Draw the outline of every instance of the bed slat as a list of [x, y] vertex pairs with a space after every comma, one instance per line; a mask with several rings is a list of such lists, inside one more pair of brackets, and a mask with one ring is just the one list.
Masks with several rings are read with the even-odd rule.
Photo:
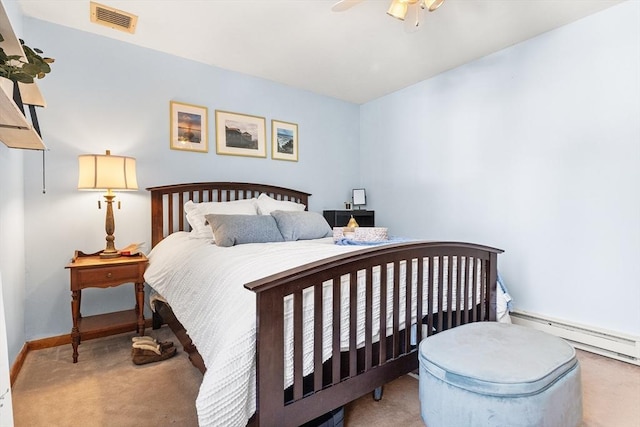
[[[387, 331], [387, 300], [388, 296], [387, 289], [388, 291], [387, 263], [381, 263], [380, 268], [380, 331]], [[378, 366], [382, 365], [386, 362], [387, 354], [387, 340], [379, 340], [379, 355]]]
[[323, 381], [323, 363], [322, 359], [323, 333], [323, 319], [322, 315], [324, 306], [323, 303], [323, 287], [321, 283], [316, 283], [314, 286], [314, 391], [318, 391], [322, 389]]
[[[409, 259], [406, 263], [405, 286], [405, 300], [404, 298], [405, 314], [404, 325], [412, 325], [412, 300], [413, 267], [413, 259]], [[411, 333], [404, 333], [404, 341], [402, 351], [406, 352], [411, 344]]]
[[442, 293], [448, 295], [447, 302], [446, 318], [447, 322], [446, 325], [453, 325], [452, 321], [453, 313], [452, 314], [453, 306], [453, 302], [455, 294], [454, 288], [453, 265], [453, 260], [451, 256], [446, 256], [447, 264], [447, 275], [446, 286]]
[[357, 271], [353, 271], [350, 275], [349, 280], [349, 299], [350, 303], [349, 310], [349, 377], [354, 377], [357, 373], [357, 350], [356, 346], [357, 332], [357, 303], [355, 303], [357, 300]]
[[[417, 298], [416, 305], [416, 318], [420, 320], [417, 328], [416, 329], [416, 341], [421, 342], [423, 338], [423, 327], [422, 327], [424, 315], [423, 308], [423, 298]], [[416, 295], [418, 296], [423, 295], [424, 277], [424, 265], [426, 258], [420, 258], [418, 261], [418, 265], [416, 289]]]
[[297, 400], [301, 398], [303, 393], [303, 341], [303, 335], [302, 331], [303, 327], [303, 316], [302, 289], [293, 294], [294, 298], [293, 303], [294, 314], [293, 319], [293, 332], [294, 354], [294, 399]]
[[334, 278], [332, 287], [333, 289], [333, 312], [332, 344], [332, 384], [336, 384], [340, 382], [341, 378], [340, 341], [340, 325], [341, 321], [339, 313], [341, 312], [341, 304], [340, 300], [341, 290], [340, 277]]
[[373, 339], [372, 335], [373, 327], [373, 269], [371, 266], [366, 269], [366, 273], [365, 310], [365, 363], [364, 370], [368, 371], [371, 369], [373, 361], [373, 353], [372, 351]]
[[444, 313], [443, 306], [444, 277], [444, 256], [433, 257], [437, 260], [438, 270], [437, 290], [438, 312], [437, 324], [436, 328], [436, 332], [441, 332], [443, 329], [443, 317]]
[[399, 262], [395, 261], [393, 265], [393, 301], [392, 305], [393, 309], [393, 313], [392, 317], [393, 321], [392, 331], [393, 341], [393, 358], [397, 358], [400, 353], [399, 344], [400, 340], [399, 331], [399, 309], [397, 309], [400, 305], [399, 293], [400, 289], [400, 271]]

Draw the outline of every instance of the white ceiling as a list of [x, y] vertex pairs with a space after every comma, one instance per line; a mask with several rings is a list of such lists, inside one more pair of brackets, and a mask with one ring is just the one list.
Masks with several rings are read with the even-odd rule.
[[[89, 0], [17, 0], [27, 16], [120, 40], [231, 70], [267, 79], [298, 88], [359, 104], [364, 103], [468, 62], [617, 4], [622, 0], [447, 0], [436, 12], [426, 13], [419, 31], [407, 32], [406, 24], [385, 14], [391, 0], [367, 0], [343, 12], [332, 12], [333, 0], [97, 0], [102, 4], [138, 15], [137, 31], [133, 35], [90, 23]], [[44, 49], [54, 56], [55, 46]]]

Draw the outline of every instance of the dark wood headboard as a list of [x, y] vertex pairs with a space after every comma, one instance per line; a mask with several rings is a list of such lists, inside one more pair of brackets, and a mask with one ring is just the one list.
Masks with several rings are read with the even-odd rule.
[[184, 211], [184, 203], [190, 200], [196, 203], [203, 202], [221, 202], [257, 198], [262, 192], [275, 199], [301, 203], [308, 207], [308, 199], [311, 194], [291, 189], [262, 184], [231, 182], [207, 182], [205, 183], [194, 183], [170, 185], [146, 188], [151, 194], [151, 216], [152, 248], [165, 237], [174, 232], [181, 231], [189, 231], [190, 227], [186, 219]]

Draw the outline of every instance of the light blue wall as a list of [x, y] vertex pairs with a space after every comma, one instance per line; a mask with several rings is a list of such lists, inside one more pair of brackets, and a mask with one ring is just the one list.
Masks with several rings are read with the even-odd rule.
[[[639, 3], [628, 2], [360, 107], [276, 84], [27, 18], [23, 27], [30, 42], [56, 58], [53, 73], [39, 83], [49, 104], [39, 115], [47, 146], [47, 194], [41, 194], [41, 154], [0, 148], [0, 259], [9, 329], [10, 358], [15, 356], [25, 341], [69, 333], [71, 325], [68, 273], [64, 268], [75, 249], [94, 251], [104, 247], [104, 210], [97, 210], [99, 194], [76, 192], [77, 155], [111, 149], [113, 153], [137, 157], [139, 187], [207, 180], [234, 180], [264, 182], [297, 188], [313, 193], [311, 210], [341, 207], [351, 188], [363, 185], [379, 224], [389, 226], [392, 234], [438, 239], [476, 241], [506, 249], [499, 262], [519, 308], [615, 330], [639, 333], [640, 270], [635, 259], [640, 251], [640, 107], [636, 96], [640, 89]], [[211, 136], [215, 108], [299, 123], [300, 129], [300, 163], [216, 155], [212, 144], [208, 155], [168, 150], [168, 107], [171, 99], [209, 107]], [[145, 190], [119, 195], [124, 207], [116, 213], [116, 244], [149, 240], [149, 201]], [[133, 292], [128, 288], [85, 292], [83, 314], [130, 308]]]
[[[77, 248], [89, 253], [104, 248], [104, 210], [96, 209], [101, 193], [77, 192], [77, 155], [89, 153], [100, 153], [107, 149], [116, 154], [136, 157], [140, 191], [118, 194], [123, 209], [115, 211], [117, 247], [133, 242], [150, 242], [150, 201], [145, 187], [181, 182], [232, 181], [260, 182], [299, 189], [311, 193], [310, 210], [320, 211], [341, 206], [351, 188], [360, 181], [357, 163], [359, 136], [359, 106], [240, 74], [37, 20], [25, 19], [24, 24], [30, 41], [56, 60], [51, 74], [39, 83], [49, 105], [39, 116], [44, 139], [50, 150], [47, 154], [47, 193], [41, 193], [41, 160], [34, 156], [25, 157], [24, 172], [26, 257], [26, 335], [28, 340], [69, 333], [71, 327], [69, 273], [64, 268]], [[296, 123], [299, 127], [299, 162], [215, 155], [214, 113], [218, 109], [266, 117], [269, 143], [271, 118]], [[174, 100], [209, 107], [210, 150], [207, 154], [169, 150], [169, 100]], [[132, 286], [83, 292], [82, 309], [84, 315], [130, 308], [134, 302]]]
[[24, 317], [25, 277], [25, 257], [23, 179], [23, 155], [21, 151], [8, 149], [4, 144], [0, 144], [0, 278], [5, 309], [5, 318], [9, 359], [13, 361], [25, 342]]
[[[19, 150], [13, 150], [0, 143], [0, 275], [4, 303], [9, 362], [12, 363], [25, 342], [24, 313], [25, 283], [25, 249], [24, 226], [23, 167], [23, 152]], [[10, 2], [3, 2], [6, 11], [15, 33], [20, 35], [22, 27], [21, 15], [16, 3]]]
[[624, 3], [367, 104], [361, 107], [361, 174], [379, 224], [389, 226], [392, 233], [434, 239], [473, 241], [505, 249], [498, 264], [519, 309], [607, 329], [640, 335], [640, 91], [640, 2]]

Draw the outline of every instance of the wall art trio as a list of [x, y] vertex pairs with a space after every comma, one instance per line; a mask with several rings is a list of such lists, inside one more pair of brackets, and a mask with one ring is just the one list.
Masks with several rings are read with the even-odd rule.
[[[263, 158], [267, 157], [267, 142], [266, 121], [264, 117], [225, 111], [215, 110], [215, 124], [216, 154], [223, 155], [245, 156]], [[200, 152], [208, 152], [208, 111], [207, 107], [172, 101], [170, 101], [170, 149]], [[298, 161], [298, 125], [293, 123], [271, 119], [271, 158], [279, 160]]]

